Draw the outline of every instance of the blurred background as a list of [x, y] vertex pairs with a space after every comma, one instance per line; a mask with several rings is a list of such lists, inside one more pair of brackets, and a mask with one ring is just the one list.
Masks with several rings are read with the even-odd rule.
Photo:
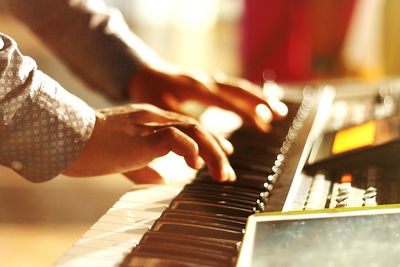
[[[400, 74], [400, 25], [397, 11], [400, 7], [400, 0], [324, 0], [201, 0], [106, 0], [108, 4], [118, 8], [122, 11], [133, 31], [166, 60], [191, 68], [212, 72], [223, 71], [232, 76], [243, 76], [259, 84], [267, 78], [287, 83], [306, 83], [317, 80], [351, 78], [375, 80]], [[3, 266], [49, 266], [67, 250], [122, 194], [131, 189], [132, 184], [118, 175], [85, 179], [73, 179], [61, 176], [45, 184], [33, 184], [25, 181], [6, 168], [0, 167], [0, 258]], [[74, 76], [25, 27], [8, 14], [0, 1], [0, 31], [9, 35], [17, 41], [23, 53], [35, 59], [41, 69], [58, 81], [68, 90], [82, 98], [94, 108], [106, 107], [114, 104], [91, 90]]]

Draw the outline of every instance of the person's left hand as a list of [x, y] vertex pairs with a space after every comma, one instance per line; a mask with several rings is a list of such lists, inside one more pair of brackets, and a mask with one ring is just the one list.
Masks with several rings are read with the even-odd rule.
[[287, 113], [287, 108], [283, 103], [276, 99], [265, 99], [260, 87], [246, 80], [229, 78], [222, 74], [211, 76], [201, 72], [193, 72], [185, 71], [173, 65], [165, 64], [161, 68], [157, 68], [146, 66], [133, 75], [129, 85], [129, 94], [134, 101], [150, 103], [164, 109], [171, 110], [175, 112], [184, 113], [182, 109], [182, 103], [189, 100], [195, 100], [207, 106], [211, 105], [235, 112], [242, 118], [244, 125], [257, 128], [262, 131], [268, 131], [270, 122], [274, 119], [282, 119]]

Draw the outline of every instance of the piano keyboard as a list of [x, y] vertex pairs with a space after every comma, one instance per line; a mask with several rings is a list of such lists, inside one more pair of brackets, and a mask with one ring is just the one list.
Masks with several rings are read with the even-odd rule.
[[78, 240], [56, 263], [56, 267], [66, 267], [95, 266], [99, 267], [122, 266], [126, 267], [141, 266], [234, 266], [248, 215], [263, 211], [282, 210], [301, 156], [316, 113], [317, 95], [313, 94], [305, 97], [301, 104], [288, 103], [289, 113], [284, 121], [273, 121], [271, 133], [262, 133], [247, 129], [240, 129], [232, 134], [230, 140], [235, 148], [235, 152], [229, 160], [237, 175], [237, 182], [220, 184], [211, 178], [206, 168], [199, 171], [192, 183], [180, 186], [159, 185], [151, 186], [127, 193]]

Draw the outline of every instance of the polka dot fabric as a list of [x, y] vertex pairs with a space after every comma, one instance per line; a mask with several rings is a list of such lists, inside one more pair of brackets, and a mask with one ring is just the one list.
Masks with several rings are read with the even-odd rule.
[[64, 170], [68, 165], [79, 153], [88, 140], [94, 127], [95, 117], [94, 111], [81, 100], [67, 92], [57, 83], [45, 74], [38, 70], [36, 64], [31, 58], [23, 56], [12, 39], [0, 33], [0, 160], [0, 164], [10, 167], [25, 178], [34, 182], [40, 182], [48, 180], [54, 177]]

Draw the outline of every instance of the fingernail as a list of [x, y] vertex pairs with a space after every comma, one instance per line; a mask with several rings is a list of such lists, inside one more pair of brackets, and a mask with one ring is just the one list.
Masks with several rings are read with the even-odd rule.
[[234, 182], [236, 179], [236, 175], [233, 169], [229, 164], [230, 163], [224, 163], [223, 167], [224, 177], [223, 181], [227, 181]]
[[234, 150], [234, 148], [231, 142], [226, 139], [222, 137], [219, 138], [223, 146], [225, 151], [229, 154], [232, 154]]
[[258, 128], [263, 131], [267, 133], [270, 129], [270, 124], [273, 119], [273, 116], [271, 111], [266, 105], [262, 104], [258, 104], [256, 107], [255, 111], [256, 115], [255, 121]]
[[262, 104], [258, 104], [256, 107], [255, 111], [256, 111], [257, 118], [260, 122], [263, 125], [267, 125], [272, 121], [273, 117], [272, 113], [268, 107], [266, 105]]
[[287, 115], [288, 111], [288, 109], [286, 105], [282, 102], [278, 100], [274, 101], [269, 102], [271, 106], [274, 110], [276, 112], [281, 116], [283, 117]]
[[200, 169], [204, 164], [204, 162], [202, 158], [198, 157], [195, 164], [196, 169]]

